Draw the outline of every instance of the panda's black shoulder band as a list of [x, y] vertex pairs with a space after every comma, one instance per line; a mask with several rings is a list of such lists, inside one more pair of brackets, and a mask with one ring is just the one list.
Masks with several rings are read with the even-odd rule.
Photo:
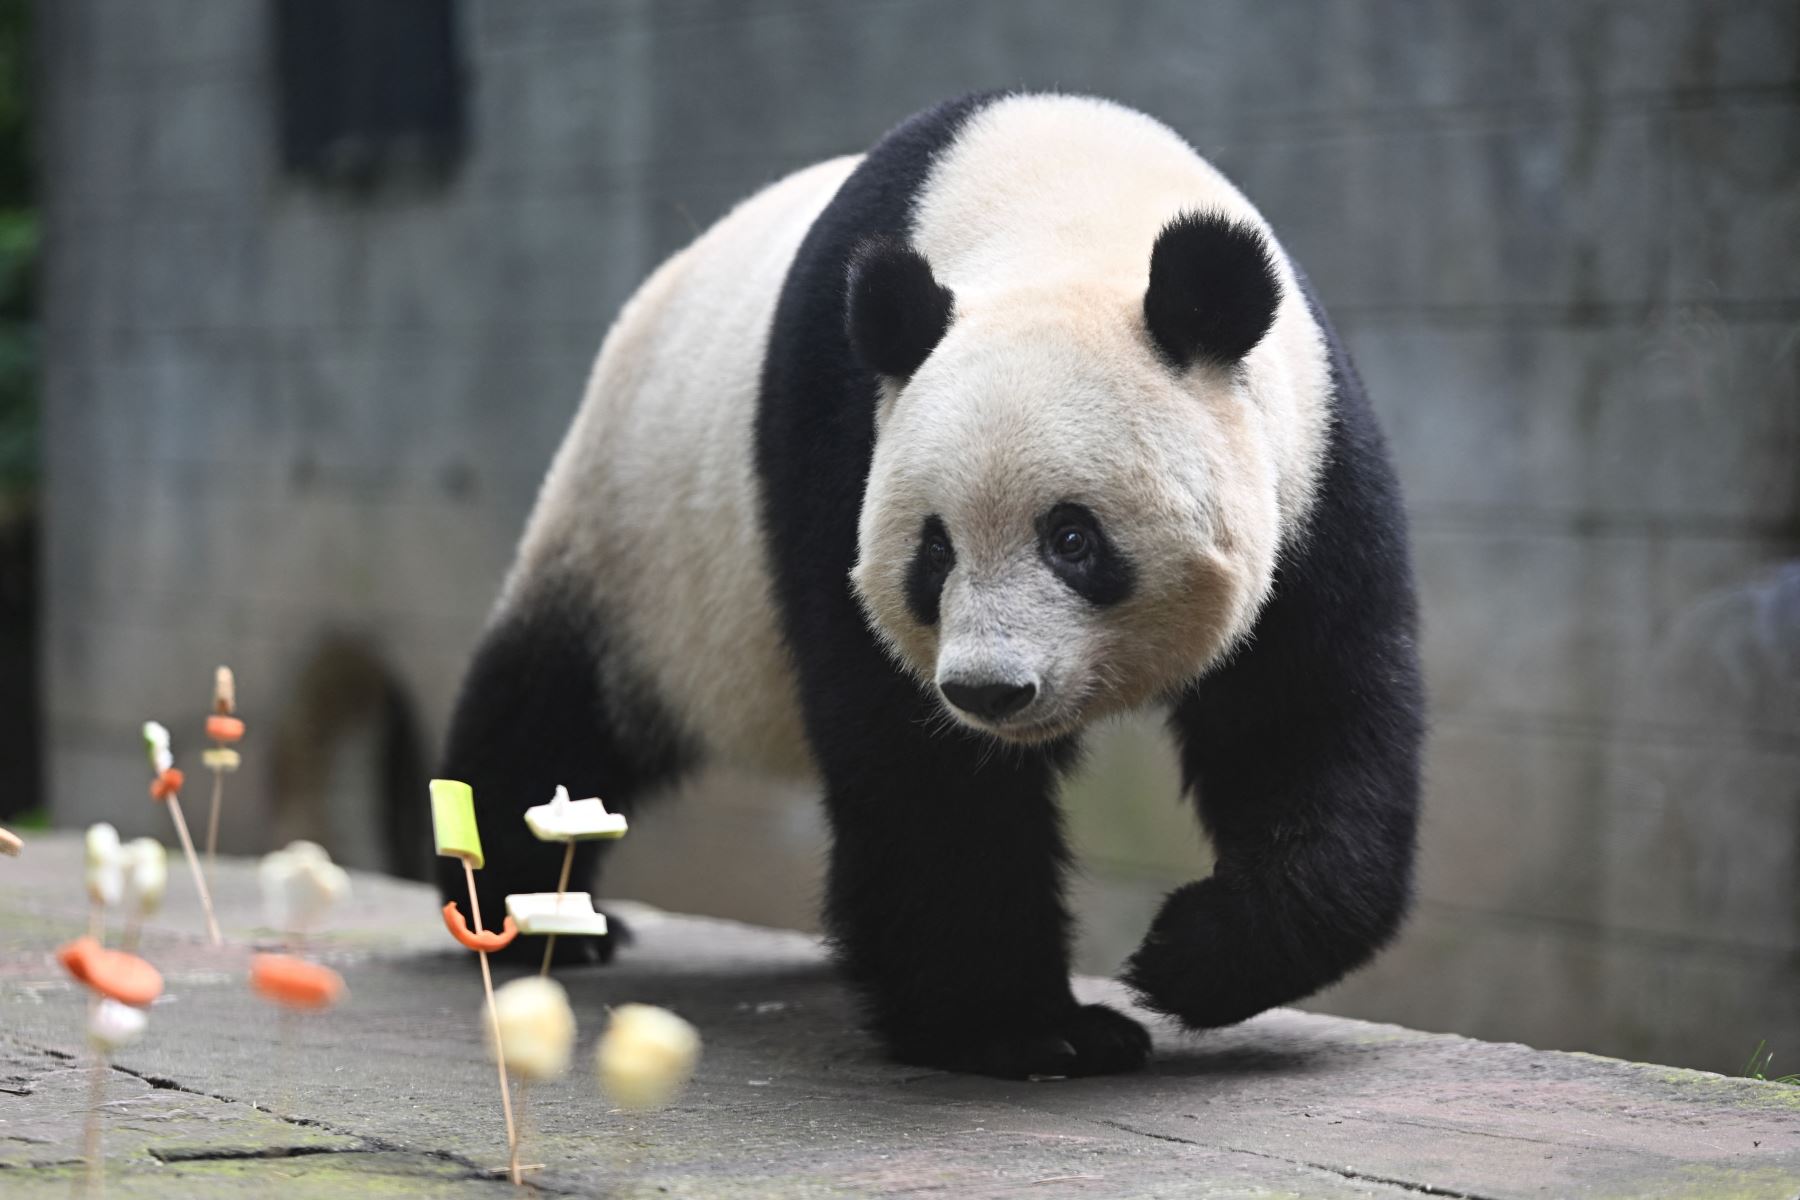
[[1144, 307], [1146, 326], [1161, 356], [1173, 366], [1185, 367], [1198, 361], [1225, 366], [1235, 365], [1259, 343], [1271, 327], [1282, 292], [1278, 270], [1266, 238], [1252, 226], [1218, 213], [1188, 213], [1174, 219], [1160, 233], [1153, 249]]

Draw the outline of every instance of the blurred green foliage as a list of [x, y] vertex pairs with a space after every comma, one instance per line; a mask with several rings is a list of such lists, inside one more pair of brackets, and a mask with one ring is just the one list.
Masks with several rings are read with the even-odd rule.
[[34, 159], [28, 115], [31, 96], [31, 0], [0, 0], [0, 512], [29, 504], [36, 487], [38, 450], [36, 287], [40, 229], [34, 198]]

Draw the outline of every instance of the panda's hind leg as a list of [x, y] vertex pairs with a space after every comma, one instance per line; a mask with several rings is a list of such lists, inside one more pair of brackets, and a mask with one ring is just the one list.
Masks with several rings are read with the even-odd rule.
[[[464, 678], [452, 716], [441, 774], [471, 785], [486, 863], [475, 877], [483, 923], [495, 929], [503, 922], [508, 893], [555, 891], [567, 846], [535, 839], [523, 820], [524, 809], [547, 802], [560, 784], [576, 799], [598, 795], [611, 810], [631, 815], [644, 795], [674, 781], [694, 759], [647, 689], [634, 681], [599, 615], [545, 587], [508, 606], [484, 634]], [[625, 935], [621, 926], [604, 938], [558, 938], [555, 953], [557, 963], [606, 962]], [[603, 842], [577, 842], [569, 890], [593, 890]], [[468, 912], [466, 879], [459, 860], [438, 859], [438, 882], [443, 896]], [[507, 958], [535, 964], [542, 959], [543, 938], [520, 936], [504, 953]]]

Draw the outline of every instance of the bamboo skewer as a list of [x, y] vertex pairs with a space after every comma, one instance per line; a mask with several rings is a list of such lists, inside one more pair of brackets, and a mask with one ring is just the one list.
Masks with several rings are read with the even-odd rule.
[[211, 944], [215, 947], [221, 945], [222, 941], [205, 875], [202, 869], [185, 821], [180, 803], [179, 791], [169, 793], [167, 803], [201, 900]]
[[[576, 844], [573, 838], [565, 843], [566, 848], [556, 892], [559, 910], [570, 880]], [[557, 938], [555, 932], [546, 936], [546, 945], [540, 971], [540, 977], [548, 978]]]
[[[104, 1175], [102, 1153], [102, 1131], [100, 1113], [104, 1102], [105, 1088], [109, 1067], [106, 1049], [97, 1045], [93, 1049], [93, 1061], [91, 1069], [89, 1102], [84, 1131], [85, 1190], [87, 1195], [97, 1197], [104, 1194]], [[98, 1001], [90, 1000], [90, 1012]]]
[[[514, 1185], [522, 1185], [522, 1178], [518, 1156], [518, 1138], [512, 1110], [510, 1087], [505, 1064], [505, 1056], [498, 1013], [494, 1000], [494, 991], [487, 951], [478, 951], [489, 1017], [496, 1050], [496, 1064], [506, 1126], [509, 1154], [509, 1175]], [[472, 863], [465, 855], [462, 859], [465, 872], [471, 915], [476, 933], [484, 932]]]
[[206, 847], [206, 872], [209, 878], [216, 865], [216, 853], [221, 809], [223, 770], [216, 766], [212, 769], [213, 781]]
[[206, 843], [206, 868], [209, 879], [214, 868], [222, 806], [224, 774], [238, 769], [239, 755], [230, 745], [243, 737], [244, 723], [236, 717], [235, 678], [229, 667], [221, 665], [216, 669], [214, 694], [211, 712], [206, 723], [207, 733], [216, 743], [203, 756], [204, 763], [214, 775]]

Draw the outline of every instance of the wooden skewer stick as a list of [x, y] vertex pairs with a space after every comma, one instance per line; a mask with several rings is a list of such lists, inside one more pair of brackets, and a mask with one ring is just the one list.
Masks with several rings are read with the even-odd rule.
[[[101, 1109], [104, 1103], [109, 1064], [105, 1050], [97, 1046], [93, 1050], [94, 1057], [91, 1071], [89, 1103], [84, 1132], [85, 1188], [87, 1195], [97, 1197], [104, 1193], [104, 1168], [102, 1153]], [[90, 1001], [90, 1008], [96, 1001]]]
[[[510, 1089], [505, 1063], [505, 1056], [487, 951], [480, 951], [480, 964], [496, 1053], [496, 1062], [508, 1139], [510, 1178], [515, 1185], [523, 1185], [518, 1155], [518, 1138], [512, 1110]], [[463, 857], [471, 914], [476, 933], [482, 932], [483, 928], [472, 862], [467, 857]]]
[[167, 803], [192, 874], [202, 903], [211, 944], [218, 947], [222, 942], [205, 876], [203, 872], [185, 821], [178, 792], [171, 792], [167, 798]]
[[214, 776], [206, 848], [206, 871], [209, 878], [216, 866], [216, 850], [221, 812], [223, 768], [216, 765], [212, 770]]
[[[561, 904], [570, 880], [575, 849], [575, 841], [571, 839], [565, 843], [566, 849], [557, 888], [558, 911], [561, 912]], [[548, 978], [557, 937], [554, 932], [546, 936], [546, 945], [539, 976]]]
[[206, 867], [209, 879], [214, 869], [222, 804], [223, 775], [237, 767], [237, 753], [230, 745], [243, 737], [244, 723], [236, 718], [235, 677], [229, 666], [220, 665], [215, 672], [215, 685], [211, 713], [206, 724], [207, 733], [214, 741], [214, 747], [206, 752], [204, 760], [214, 774], [206, 847], [207, 852]]

